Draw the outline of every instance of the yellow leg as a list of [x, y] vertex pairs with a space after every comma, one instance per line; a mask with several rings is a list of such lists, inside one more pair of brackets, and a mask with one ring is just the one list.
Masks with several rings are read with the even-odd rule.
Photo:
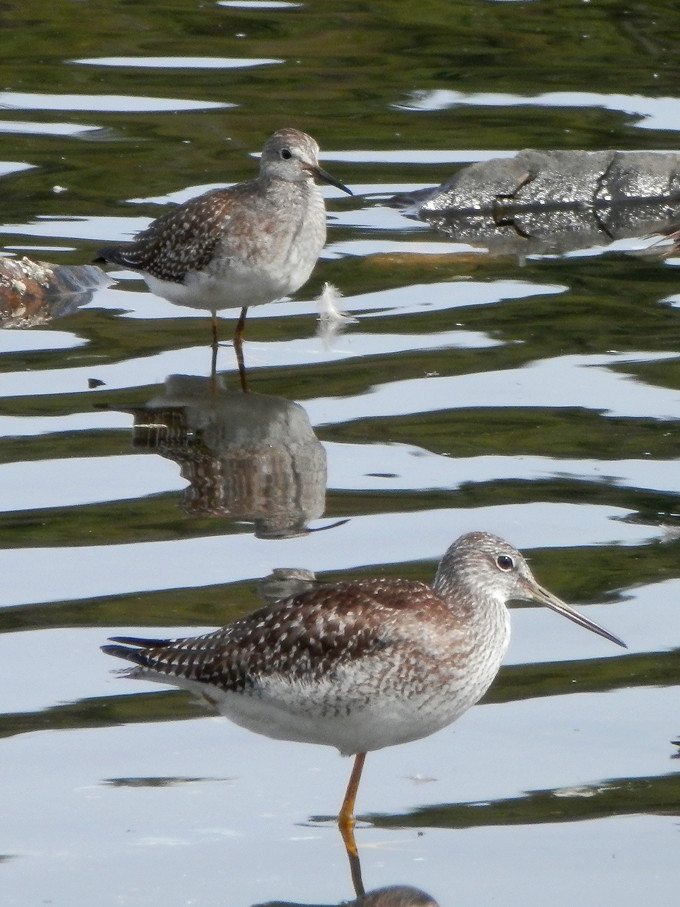
[[233, 340], [239, 372], [241, 386], [243, 393], [248, 391], [247, 381], [243, 353], [243, 338], [247, 311], [247, 307], [243, 307], [238, 320]]
[[361, 873], [361, 867], [354, 835], [354, 810], [357, 793], [366, 756], [366, 753], [358, 753], [355, 758], [346, 793], [338, 819], [338, 825], [348, 857], [353, 884], [357, 896], [361, 897], [365, 893]]
[[366, 753], [360, 753], [356, 755], [342, 807], [337, 822], [349, 855], [357, 856], [357, 849], [354, 839], [353, 830], [355, 822], [354, 815], [354, 810], [357, 793], [366, 756]]

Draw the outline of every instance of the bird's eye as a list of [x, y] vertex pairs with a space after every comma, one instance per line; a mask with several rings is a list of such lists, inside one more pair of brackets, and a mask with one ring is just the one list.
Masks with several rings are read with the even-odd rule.
[[512, 570], [514, 566], [514, 561], [512, 557], [508, 555], [499, 555], [496, 560], [497, 565], [502, 571], [506, 572]]
[[291, 159], [293, 155], [292, 154], [292, 153], [289, 149], [285, 148], [281, 150], [280, 155], [282, 159], [287, 160]]

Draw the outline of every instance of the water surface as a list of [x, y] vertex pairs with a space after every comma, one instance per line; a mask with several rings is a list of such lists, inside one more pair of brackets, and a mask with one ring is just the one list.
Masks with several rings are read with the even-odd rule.
[[[0, 838], [2, 888], [7, 904], [337, 904], [355, 896], [334, 821], [351, 766], [334, 752], [256, 737], [204, 712], [183, 694], [117, 678], [98, 646], [115, 633], [174, 636], [219, 626], [259, 605], [257, 582], [275, 567], [302, 567], [333, 578], [381, 573], [429, 580], [445, 547], [471, 528], [493, 530], [528, 552], [540, 581], [628, 642], [626, 653], [541, 609], [516, 606], [508, 662], [483, 704], [434, 738], [370, 755], [359, 797], [357, 835], [366, 889], [405, 883], [423, 889], [441, 904], [659, 904], [675, 894], [680, 790], [677, 767], [680, 560], [677, 443], [680, 373], [677, 260], [634, 254], [647, 238], [556, 255], [497, 256], [449, 239], [385, 204], [393, 194], [438, 184], [464, 164], [512, 154], [524, 147], [674, 151], [680, 146], [676, 56], [680, 19], [674, 4], [521, 2], [309, 3], [109, 4], [86, 13], [78, 3], [5, 8], [0, 129], [4, 252], [63, 265], [87, 265], [103, 243], [123, 241], [176, 201], [253, 176], [265, 136], [284, 124], [302, 128], [319, 139], [324, 166], [354, 190], [354, 199], [328, 188], [329, 240], [314, 276], [293, 299], [250, 314], [245, 352], [253, 391], [301, 405], [326, 457], [325, 489], [309, 466], [285, 474], [292, 510], [263, 515], [203, 481], [226, 455], [219, 445], [192, 457], [167, 398], [173, 374], [205, 379], [210, 371], [209, 318], [153, 297], [130, 272], [70, 314], [33, 328], [0, 331], [0, 573], [2, 797], [6, 819]], [[342, 307], [359, 320], [334, 338], [318, 337], [316, 298], [327, 280], [342, 291]], [[228, 391], [239, 387], [230, 339], [237, 312], [225, 311], [217, 368]], [[139, 427], [148, 409], [164, 412], [175, 446]], [[273, 522], [325, 531], [271, 537]]]

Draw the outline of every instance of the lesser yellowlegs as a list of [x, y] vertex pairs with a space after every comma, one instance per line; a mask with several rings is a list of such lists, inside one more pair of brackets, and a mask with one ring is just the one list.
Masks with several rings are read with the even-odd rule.
[[208, 192], [180, 205], [156, 219], [129, 244], [102, 248], [98, 258], [140, 272], [152, 292], [177, 304], [211, 311], [214, 352], [217, 346], [217, 310], [238, 305], [241, 310], [233, 340], [243, 389], [246, 385], [242, 346], [247, 308], [271, 302], [298, 290], [309, 277], [326, 240], [326, 213], [323, 197], [314, 180], [319, 179], [352, 195], [351, 191], [319, 166], [317, 142], [308, 135], [290, 127], [275, 132], [265, 143], [261, 156], [259, 176], [255, 180]]

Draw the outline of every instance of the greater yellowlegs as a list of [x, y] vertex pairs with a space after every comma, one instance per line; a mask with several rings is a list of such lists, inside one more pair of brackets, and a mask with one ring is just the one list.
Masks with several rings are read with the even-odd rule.
[[338, 820], [343, 836], [351, 850], [354, 806], [366, 752], [423, 738], [452, 723], [483, 696], [499, 670], [510, 636], [510, 617], [506, 605], [509, 600], [534, 600], [622, 647], [624, 642], [570, 607], [537, 583], [524, 557], [512, 545], [489, 533], [471, 532], [456, 540], [444, 555], [431, 586], [412, 580], [380, 578], [312, 585], [307, 590], [269, 605], [217, 631], [195, 637], [168, 640], [116, 637], [102, 651], [135, 663], [126, 675], [170, 684], [192, 691], [238, 725], [273, 738], [328, 745], [356, 758]]

